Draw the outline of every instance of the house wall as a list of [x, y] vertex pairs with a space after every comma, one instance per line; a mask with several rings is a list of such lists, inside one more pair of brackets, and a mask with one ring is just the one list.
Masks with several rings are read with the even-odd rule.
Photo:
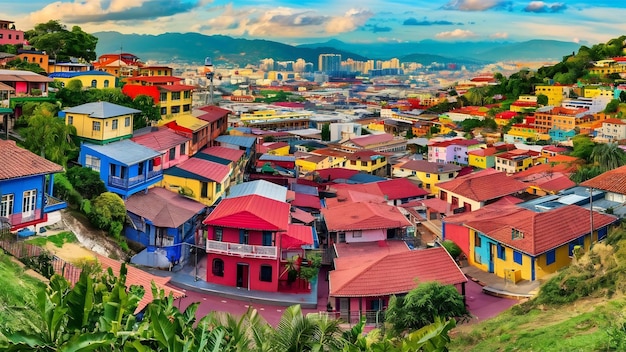
[[[222, 227], [223, 235], [222, 242], [236, 243], [240, 243], [240, 230], [235, 228]], [[263, 245], [262, 239], [263, 233], [262, 231], [252, 230], [248, 230], [248, 245]], [[207, 228], [207, 240], [216, 240], [215, 235], [214, 226], [209, 225]], [[272, 232], [272, 245], [276, 246], [279, 244], [275, 243], [281, 238], [276, 233]]]
[[[346, 243], [370, 242], [378, 241], [382, 240], [386, 240], [387, 236], [385, 229], [377, 229], [375, 230], [365, 230], [361, 231], [361, 237], [358, 236], [358, 231], [351, 231], [345, 232]], [[355, 238], [355, 232], [357, 235]]]
[[[161, 94], [160, 95], [161, 97], [165, 96], [165, 99], [161, 99], [159, 104], [161, 109], [161, 115], [164, 117], [168, 115], [176, 116], [183, 114], [189, 114], [191, 110], [192, 98], [192, 94], [191, 90], [185, 90], [178, 92], [172, 92], [160, 89]], [[175, 99], [177, 95], [179, 99]]]
[[[232, 256], [209, 253], [207, 256], [207, 269], [206, 278], [207, 282], [226, 286], [237, 287], [237, 264], [247, 264], [249, 275], [249, 289], [253, 290], [273, 292], [278, 292], [279, 282], [278, 276], [280, 276], [278, 260], [253, 258], [242, 258], [238, 256]], [[272, 267], [272, 281], [268, 282], [260, 281], [260, 269], [261, 265], [268, 265]], [[224, 261], [224, 275], [221, 277], [213, 274], [213, 259], [220, 259]]]
[[[19, 58], [23, 61], [26, 62], [39, 65], [42, 69], [48, 72], [49, 66], [49, 57], [47, 54], [29, 53], [21, 53], [16, 56]], [[23, 42], [24, 40], [23, 36], [22, 35], [22, 40], [19, 42]]]
[[[378, 170], [387, 166], [387, 159], [383, 157], [384, 158], [379, 158], [372, 160], [345, 160], [345, 168], [365, 172], [371, 174], [375, 173]], [[365, 161], [365, 165], [361, 164]]]
[[174, 159], [170, 159], [170, 149], [172, 148], [166, 150], [162, 150], [161, 153], [163, 153], [162, 161], [163, 169], [166, 169], [181, 163], [189, 159], [188, 153], [190, 146], [189, 147], [190, 142], [188, 141], [174, 147], [175, 151]]
[[4, 45], [8, 44], [15, 45], [20, 44], [24, 44], [26, 41], [24, 37], [24, 32], [19, 30], [11, 29], [0, 29], [0, 45]]
[[[76, 129], [78, 137], [85, 138], [94, 141], [104, 143], [132, 137], [133, 129], [133, 119], [132, 115], [123, 115], [111, 118], [104, 119], [98, 118], [92, 118], [85, 114], [68, 113], [65, 117], [65, 123], [69, 125], [71, 120], [72, 124]], [[95, 131], [93, 127], [94, 122], [100, 122], [100, 131]], [[117, 128], [113, 130], [113, 121], [117, 119]]]
[[[450, 192], [440, 188], [439, 193], [439, 198], [446, 201], [447, 203], [452, 204], [453, 197], [456, 197], [458, 200], [456, 208], [462, 207], [466, 204], [471, 205], [471, 210], [477, 210], [483, 206], [482, 202], [475, 201], [459, 195]], [[444, 199], [443, 193], [446, 194]]]
[[198, 180], [185, 178], [166, 174], [164, 174], [163, 179], [159, 184], [159, 186], [166, 188], [171, 191], [178, 192], [182, 187], [186, 191], [190, 191], [193, 193], [185, 195], [207, 206], [212, 206], [218, 198], [222, 196], [228, 184], [223, 184], [228, 182], [228, 178], [221, 184], [222, 186], [220, 192], [216, 192], [217, 182], [207, 182], [207, 197], [201, 197], [202, 182]]
[[461, 249], [465, 255], [469, 258], [470, 254], [470, 229], [462, 225], [459, 225], [448, 223], [443, 222], [443, 240], [450, 240], [457, 244]]
[[469, 165], [475, 167], [483, 169], [496, 167], [495, 166], [495, 157], [493, 156], [480, 156], [469, 154], [468, 157], [468, 161]]
[[[12, 213], [9, 217], [9, 221], [12, 226], [11, 230], [16, 230], [34, 223], [42, 222], [44, 218], [43, 208], [44, 188], [45, 177], [41, 175], [36, 176], [26, 177], [0, 181], [0, 201], [2, 195], [13, 194], [13, 202]], [[36, 190], [36, 198], [35, 209], [30, 217], [24, 218], [27, 214], [23, 214], [24, 191]]]
[[82, 75], [69, 78], [62, 78], [56, 77], [55, 80], [62, 83], [64, 87], [68, 85], [71, 80], [77, 80], [81, 82], [84, 88], [95, 88], [99, 89], [110, 88], [116, 88], [116, 77], [112, 75], [108, 76], [102, 75]]
[[[496, 242], [486, 237], [482, 237], [486, 239], [487, 245], [492, 247], [493, 255], [493, 260], [494, 274], [505, 279], [505, 271], [510, 270], [517, 270], [521, 271], [521, 279], [530, 281], [534, 280], [532, 269], [534, 265], [535, 258], [531, 256], [521, 252], [522, 258], [522, 264], [514, 263], [514, 254], [515, 250], [509, 247], [504, 247], [504, 259], [499, 259], [497, 255], [497, 242]], [[489, 254], [489, 249], [485, 253]]]

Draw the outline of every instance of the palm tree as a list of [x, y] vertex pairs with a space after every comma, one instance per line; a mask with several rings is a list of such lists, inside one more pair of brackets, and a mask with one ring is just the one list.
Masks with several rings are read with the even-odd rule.
[[626, 165], [626, 152], [616, 143], [604, 143], [600, 144], [597, 144], [593, 149], [590, 157], [594, 164], [598, 166], [603, 172], [617, 168], [621, 166]]

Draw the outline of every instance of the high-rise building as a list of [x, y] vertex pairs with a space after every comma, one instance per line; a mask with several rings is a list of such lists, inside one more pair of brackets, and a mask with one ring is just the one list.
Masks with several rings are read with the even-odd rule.
[[341, 63], [342, 59], [340, 54], [321, 54], [319, 57], [319, 64], [318, 69], [322, 72], [336, 72], [341, 71]]

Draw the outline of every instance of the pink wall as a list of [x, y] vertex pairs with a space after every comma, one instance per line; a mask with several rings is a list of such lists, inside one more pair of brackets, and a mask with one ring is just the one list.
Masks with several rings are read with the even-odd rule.
[[444, 240], [450, 240], [456, 243], [461, 249], [466, 256], [469, 256], [470, 250], [469, 246], [470, 241], [469, 236], [470, 236], [468, 228], [461, 225], [457, 225], [448, 223], [443, 223], [445, 236]]
[[[249, 280], [249, 289], [254, 290], [274, 292], [278, 292], [278, 277], [280, 274], [278, 260], [251, 258], [243, 258], [236, 256], [223, 255], [210, 253], [207, 257], [207, 282], [221, 285], [237, 287], [237, 264], [248, 264]], [[272, 281], [268, 282], [260, 281], [260, 265], [268, 265], [272, 266]], [[224, 277], [214, 275], [212, 271], [213, 260], [217, 258], [224, 260]]]
[[367, 230], [361, 231], [361, 237], [353, 237], [353, 232], [346, 232], [345, 235], [346, 243], [367, 242], [373, 242], [381, 240], [386, 240], [387, 236], [386, 229], [377, 229], [375, 230]]
[[15, 86], [16, 94], [23, 93], [28, 93], [28, 83], [26, 82], [15, 82]]
[[[223, 228], [223, 234], [222, 241], [232, 243], [239, 243], [239, 235], [240, 237], [239, 229], [227, 228]], [[262, 245], [262, 232], [258, 231], [248, 230], [249, 238], [248, 245]], [[214, 235], [214, 227], [208, 225], [207, 232], [207, 239], [211, 240], [215, 240]], [[276, 246], [280, 243], [278, 235], [273, 234], [273, 239], [276, 238]]]
[[2, 37], [0, 40], [0, 45], [11, 44], [13, 45], [18, 44], [23, 44], [26, 42], [24, 38], [24, 34], [23, 31], [15, 30], [4, 29], [0, 29], [0, 33]]

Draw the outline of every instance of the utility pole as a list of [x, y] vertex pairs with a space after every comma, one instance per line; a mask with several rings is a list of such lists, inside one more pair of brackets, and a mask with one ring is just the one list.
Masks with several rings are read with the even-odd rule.
[[204, 67], [205, 65], [205, 73], [206, 77], [209, 81], [209, 86], [210, 92], [209, 90], [210, 98], [210, 105], [214, 105], [213, 96], [213, 82], [214, 74], [212, 60], [210, 57], [206, 57]]

